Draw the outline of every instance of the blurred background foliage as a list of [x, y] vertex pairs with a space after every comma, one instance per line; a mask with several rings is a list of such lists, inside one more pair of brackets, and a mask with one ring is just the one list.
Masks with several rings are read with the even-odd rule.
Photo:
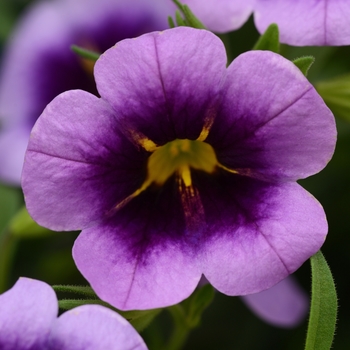
[[[335, 155], [325, 170], [314, 176], [299, 182], [321, 202], [327, 214], [329, 225], [329, 234], [322, 250], [332, 270], [338, 293], [340, 307], [339, 312], [337, 330], [333, 350], [348, 350], [350, 346], [350, 308], [349, 285], [350, 248], [350, 113], [346, 107], [341, 108], [335, 103], [329, 102], [324, 94], [336, 117], [339, 135]], [[305, 339], [307, 320], [295, 329], [281, 329], [268, 325], [251, 313], [239, 298], [229, 297], [216, 292], [214, 301], [204, 314], [200, 327], [194, 330], [191, 335], [185, 349], [254, 350], [279, 349], [303, 349]], [[9, 288], [21, 275], [43, 280], [51, 284], [87, 284], [77, 270], [71, 256], [71, 247], [78, 233], [74, 232], [57, 233], [51, 232], [34, 237], [16, 238], [11, 236], [9, 229], [9, 221], [23, 206], [23, 197], [20, 189], [0, 184], [0, 241], [1, 245], [11, 244], [13, 256], [13, 265], [7, 280], [2, 288]], [[335, 91], [335, 86], [321, 86], [325, 80], [342, 77], [340, 82], [344, 85], [342, 103], [350, 103], [350, 47], [292, 47], [282, 44], [281, 53], [291, 60], [304, 55], [312, 55], [317, 59], [309, 72], [308, 78], [319, 90], [326, 89], [331, 93]], [[27, 0], [0, 0], [0, 55], [1, 55], [18, 18], [33, 1]], [[251, 18], [240, 30], [221, 36], [227, 48], [229, 61], [241, 53], [252, 48], [259, 36]], [[171, 320], [167, 313], [163, 312], [142, 334], [152, 350], [152, 344], [156, 344], [156, 336], [165, 337], [171, 327]], [[308, 261], [295, 274], [300, 283], [306, 290], [310, 292], [310, 267]], [[0, 250], [0, 263], [4, 258], [4, 251]]]

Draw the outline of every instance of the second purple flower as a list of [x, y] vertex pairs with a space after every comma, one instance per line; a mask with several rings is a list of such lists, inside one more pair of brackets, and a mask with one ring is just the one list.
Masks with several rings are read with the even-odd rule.
[[336, 133], [333, 115], [311, 85], [294, 64], [275, 53], [263, 51], [248, 52], [238, 57], [226, 69], [226, 54], [222, 42], [211, 32], [183, 27], [147, 34], [136, 39], [122, 41], [102, 55], [95, 65], [95, 78], [100, 98], [80, 90], [64, 92], [50, 103], [34, 126], [26, 155], [22, 183], [29, 212], [38, 223], [55, 230], [83, 230], [75, 243], [73, 254], [78, 267], [100, 297], [120, 309], [146, 309], [176, 304], [190, 295], [203, 274], [216, 289], [228, 295], [243, 295], [261, 291], [274, 285], [293, 272], [322, 246], [327, 233], [327, 224], [324, 212], [319, 203], [295, 181], [321, 171], [331, 157], [335, 148]]

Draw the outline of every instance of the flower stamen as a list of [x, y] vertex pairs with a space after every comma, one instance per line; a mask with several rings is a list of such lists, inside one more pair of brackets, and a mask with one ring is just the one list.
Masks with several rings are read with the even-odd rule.
[[205, 140], [209, 134], [211, 128], [214, 122], [214, 117], [212, 116], [205, 118], [204, 123], [204, 125], [200, 134], [198, 138], [197, 137], [197, 141], [205, 141]]
[[134, 142], [135, 143], [143, 148], [148, 152], [152, 152], [156, 151], [159, 147], [150, 139], [148, 138], [140, 132], [133, 130], [129, 130], [129, 134]]

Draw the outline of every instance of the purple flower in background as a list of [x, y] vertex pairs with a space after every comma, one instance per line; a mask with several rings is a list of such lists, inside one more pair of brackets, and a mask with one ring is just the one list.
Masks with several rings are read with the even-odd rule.
[[58, 304], [55, 293], [51, 287], [43, 282], [26, 278], [20, 278], [12, 288], [0, 296], [0, 349], [5, 350], [105, 350], [116, 350], [121, 349], [126, 350], [147, 349], [143, 340], [128, 322], [118, 314], [104, 307], [97, 305], [86, 305], [75, 308], [63, 314], [57, 318]]
[[188, 4], [193, 11], [204, 24], [210, 29], [216, 32], [226, 32], [237, 29], [245, 22], [251, 13], [254, 13], [254, 19], [256, 26], [260, 33], [263, 33], [270, 24], [274, 23], [278, 24], [280, 31], [280, 38], [281, 42], [296, 46], [319, 45], [350, 45], [350, 28], [349, 24], [350, 10], [350, 2], [346, 0], [237, 0], [183, 0], [183, 3]]
[[[253, 313], [264, 321], [274, 326], [284, 328], [292, 328], [298, 326], [305, 318], [309, 310], [309, 298], [306, 292], [299, 285], [292, 275], [290, 275], [272, 287], [261, 292], [242, 296], [241, 299], [244, 303]], [[203, 275], [198, 286], [202, 286], [210, 282], [206, 279]]]
[[219, 33], [228, 32], [240, 28], [248, 19], [252, 13], [255, 0], [204, 0], [182, 0], [181, 3], [187, 4], [194, 13], [203, 23], [208, 29]]
[[192, 293], [203, 273], [216, 289], [228, 295], [242, 295], [259, 292], [274, 285], [293, 272], [322, 246], [327, 233], [327, 222], [321, 205], [295, 181], [321, 170], [333, 155], [336, 138], [334, 117], [313, 87], [293, 63], [272, 52], [254, 51], [242, 54], [226, 69], [226, 54], [222, 42], [209, 31], [180, 27], [170, 30], [147, 34], [135, 39], [122, 41], [102, 55], [95, 65], [96, 84], [101, 98], [80, 90], [64, 92], [50, 103], [33, 128], [25, 159], [22, 181], [28, 211], [39, 224], [55, 230], [83, 230], [74, 244], [73, 255], [78, 268], [90, 283], [100, 298], [121, 309], [146, 309], [178, 303]]
[[78, 45], [102, 53], [118, 41], [126, 38], [135, 37], [147, 32], [167, 28], [167, 16], [170, 12], [162, 0], [55, 0], [36, 3], [22, 19], [10, 40], [4, 59], [0, 79], [0, 122], [1, 126], [0, 141], [0, 179], [12, 184], [19, 185], [24, 156], [31, 128], [45, 107], [55, 96], [67, 90], [79, 88], [97, 94], [92, 72], [93, 68], [93, 63], [80, 58], [69, 49], [72, 44]]
[[296, 282], [291, 275], [274, 286], [259, 293], [247, 295], [242, 297], [243, 302], [259, 317], [266, 322], [275, 326], [286, 328], [291, 328], [296, 326], [305, 319], [309, 309], [309, 298], [305, 292]]

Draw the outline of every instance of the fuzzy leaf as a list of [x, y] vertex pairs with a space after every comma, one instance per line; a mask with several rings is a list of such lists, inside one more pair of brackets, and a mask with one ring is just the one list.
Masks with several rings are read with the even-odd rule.
[[65, 293], [71, 293], [77, 295], [77, 294], [83, 296], [81, 297], [97, 299], [99, 298], [97, 296], [91, 287], [87, 286], [82, 286], [62, 285], [55, 285], [51, 287], [56, 291], [54, 292]]
[[312, 285], [312, 294], [310, 314], [308, 328], [305, 350], [329, 350], [332, 344], [335, 331], [337, 312], [337, 297], [334, 283], [332, 275], [328, 265], [320, 250], [318, 253], [311, 257]]

